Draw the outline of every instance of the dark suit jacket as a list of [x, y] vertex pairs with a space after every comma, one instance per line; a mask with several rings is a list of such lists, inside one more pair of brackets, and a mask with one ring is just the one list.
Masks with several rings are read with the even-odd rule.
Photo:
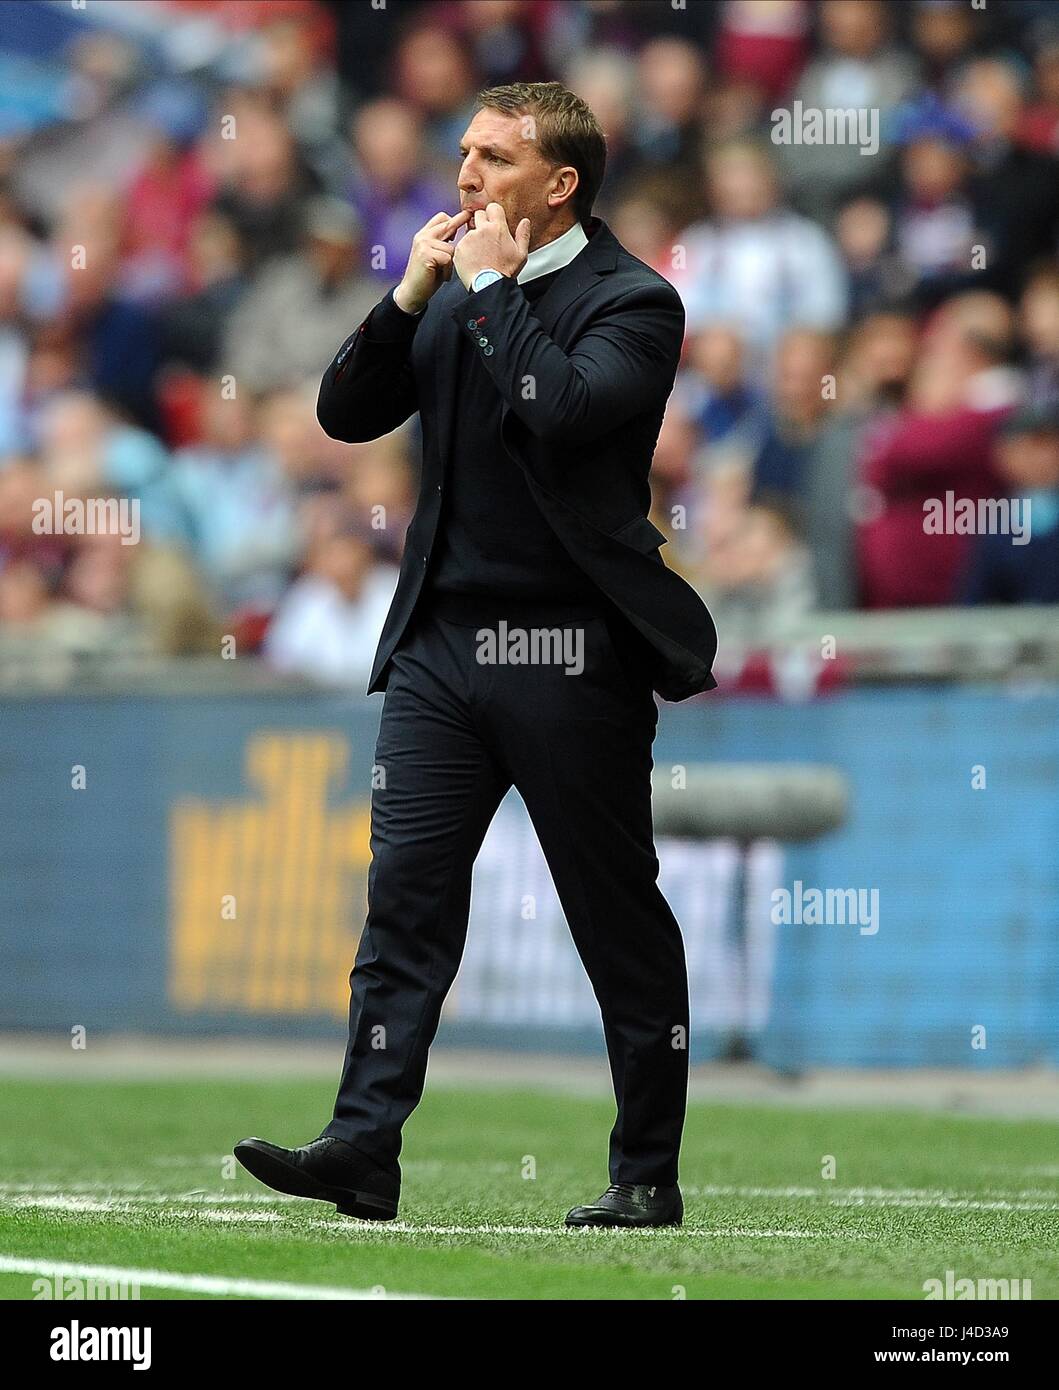
[[[627, 252], [599, 218], [585, 226], [591, 240], [554, 280], [532, 310], [515, 280], [507, 277], [470, 295], [454, 273], [409, 328], [392, 333], [396, 305], [380, 303], [343, 345], [323, 377], [318, 404], [318, 420], [330, 437], [361, 443], [385, 435], [420, 410], [424, 452], [419, 502], [408, 532], [400, 577], [369, 681], [369, 692], [385, 688], [387, 665], [416, 605], [437, 533], [456, 403], [458, 334], [468, 335], [503, 400], [501, 436], [506, 451], [524, 471], [534, 501], [573, 560], [618, 607], [650, 645], [653, 687], [666, 699], [679, 700], [717, 685], [711, 673], [718, 638], [708, 610], [688, 584], [665, 566], [658, 549], [666, 538], [649, 520], [649, 471], [668, 396], [672, 390], [684, 336], [684, 311], [676, 291], [666, 280]], [[374, 341], [372, 319], [388, 312], [392, 341]]]

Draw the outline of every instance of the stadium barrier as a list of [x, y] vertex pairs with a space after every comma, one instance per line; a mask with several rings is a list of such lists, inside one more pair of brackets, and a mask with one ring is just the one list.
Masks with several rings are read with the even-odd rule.
[[[801, 844], [783, 818], [749, 843], [732, 833], [704, 841], [660, 835], [661, 881], [685, 932], [692, 986], [693, 1056], [722, 1057], [740, 1037], [763, 1062], [786, 1071], [826, 1065], [1007, 1067], [1059, 1062], [1059, 697], [1053, 685], [1022, 681], [973, 689], [926, 683], [854, 689], [804, 703], [709, 698], [662, 707], [654, 757], [661, 830], [689, 829], [664, 807], [686, 771], [692, 786], [709, 787], [718, 763], [818, 764], [850, 791], [848, 820]], [[254, 670], [187, 689], [159, 675], [130, 688], [1, 696], [0, 1028], [263, 1034], [343, 1038], [348, 972], [364, 915], [370, 770], [381, 701], [322, 692]], [[442, 1040], [515, 1047], [600, 1048], [598, 1016], [521, 801], [512, 795], [500, 809], [476, 867], [468, 951], [443, 1022]], [[740, 916], [744, 937], [733, 941], [732, 913]]]

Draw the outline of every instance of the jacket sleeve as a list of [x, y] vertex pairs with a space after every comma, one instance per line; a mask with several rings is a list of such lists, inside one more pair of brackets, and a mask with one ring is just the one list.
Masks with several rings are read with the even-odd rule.
[[515, 279], [506, 277], [467, 297], [452, 314], [467, 335], [506, 403], [533, 433], [546, 442], [573, 443], [590, 441], [616, 429], [636, 415], [663, 403], [671, 390], [684, 339], [684, 310], [676, 290], [664, 282], [640, 286], [609, 305], [567, 353], [540, 327]]
[[411, 358], [411, 344], [425, 312], [410, 316], [395, 305], [392, 289], [341, 347], [323, 375], [317, 405], [317, 419], [328, 436], [350, 443], [369, 442], [396, 430], [419, 408]]

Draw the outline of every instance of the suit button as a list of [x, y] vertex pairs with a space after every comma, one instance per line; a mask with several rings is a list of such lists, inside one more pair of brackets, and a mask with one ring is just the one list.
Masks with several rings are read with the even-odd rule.
[[467, 321], [467, 328], [473, 330], [477, 329], [477, 324], [476, 320], [472, 319]]
[[486, 336], [482, 336], [478, 338], [478, 345], [483, 348], [488, 345], [489, 340]]
[[440, 495], [443, 491], [442, 484], [439, 483], [436, 488], [437, 493]]
[[489, 356], [494, 354], [494, 347], [490, 345], [483, 348], [483, 355]]
[[422, 560], [425, 567], [428, 563], [428, 556], [423, 554]]

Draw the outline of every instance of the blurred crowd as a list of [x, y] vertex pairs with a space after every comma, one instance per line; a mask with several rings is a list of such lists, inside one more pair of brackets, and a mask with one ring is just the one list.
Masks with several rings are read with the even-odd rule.
[[[967, 0], [686, 0], [396, 0], [328, 5], [315, 0], [130, 0], [63, 12], [28, 0], [0, 6], [0, 653], [216, 652], [225, 635], [280, 670], [359, 687], [369, 668], [417, 495], [418, 421], [371, 445], [330, 442], [314, 419], [319, 377], [338, 346], [402, 273], [412, 234], [438, 209], [456, 210], [457, 147], [481, 87], [512, 80], [561, 80], [589, 102], [608, 136], [608, 175], [596, 208], [626, 247], [676, 284], [688, 311], [685, 356], [654, 457], [654, 518], [671, 539], [665, 555], [711, 603], [725, 644], [765, 646], [814, 609], [1059, 602], [1059, 8], [1050, 0], [1010, 0], [978, 10]], [[774, 109], [854, 108], [879, 111], [878, 148], [775, 141]], [[1030, 537], [924, 529], [924, 502], [1013, 496], [1033, 503]], [[56, 497], [137, 499], [143, 539], [42, 530], [35, 504]]]

